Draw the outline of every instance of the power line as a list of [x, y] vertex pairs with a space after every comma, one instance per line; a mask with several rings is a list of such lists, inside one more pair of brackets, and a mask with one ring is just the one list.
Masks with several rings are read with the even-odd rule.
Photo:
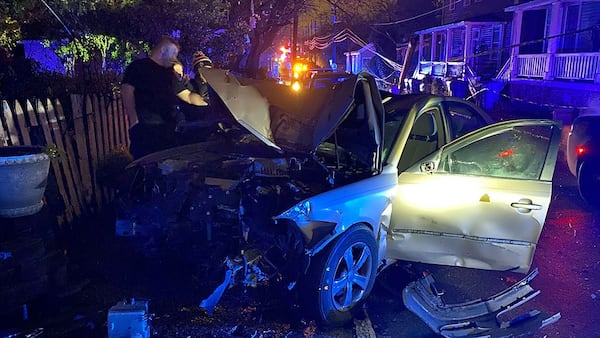
[[[425, 13], [419, 14], [409, 18], [403, 19], [397, 21], [384, 23], [377, 23], [371, 25], [375, 26], [383, 26], [394, 25], [410, 21], [415, 20], [442, 10], [449, 7], [451, 4], [450, 2], [449, 4]], [[463, 1], [461, 0], [455, 0], [453, 4], [455, 5]]]
[[46, 1], [42, 0], [41, 1], [50, 12], [57, 20], [63, 27], [65, 30], [69, 35], [70, 36], [74, 38], [74, 36], [67, 26], [66, 25], [61, 19], [55, 11], [50, 7]]

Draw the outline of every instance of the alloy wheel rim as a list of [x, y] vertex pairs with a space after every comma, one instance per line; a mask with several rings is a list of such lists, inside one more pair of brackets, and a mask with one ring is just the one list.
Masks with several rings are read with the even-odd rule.
[[372, 267], [372, 254], [370, 249], [364, 242], [354, 243], [354, 244], [346, 249], [344, 253], [337, 262], [335, 269], [333, 282], [331, 290], [331, 297], [335, 308], [340, 311], [346, 310], [362, 299], [369, 285]]

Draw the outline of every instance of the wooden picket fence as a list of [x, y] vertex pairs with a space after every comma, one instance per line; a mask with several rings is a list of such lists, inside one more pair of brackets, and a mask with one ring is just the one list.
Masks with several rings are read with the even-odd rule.
[[[111, 192], [97, 184], [96, 177], [98, 164], [111, 153], [129, 146], [128, 123], [124, 113], [120, 97], [100, 95], [71, 95], [71, 110], [66, 117], [61, 102], [57, 99], [34, 99], [25, 101], [23, 106], [18, 100], [11, 104], [3, 99], [0, 132], [0, 146], [23, 145], [42, 145], [55, 149], [58, 155], [51, 160], [51, 170], [54, 175], [65, 209], [57, 212], [59, 223], [69, 223], [83, 214], [98, 212], [103, 206], [110, 202]], [[38, 139], [43, 135], [43, 141]]]

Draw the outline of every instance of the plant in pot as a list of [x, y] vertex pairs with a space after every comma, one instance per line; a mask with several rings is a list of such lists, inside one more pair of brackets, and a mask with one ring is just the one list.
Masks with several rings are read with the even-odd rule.
[[0, 150], [0, 190], [0, 217], [13, 218], [32, 215], [40, 211], [43, 206], [43, 198], [47, 183], [51, 155], [58, 153], [52, 151], [53, 146], [2, 146]]

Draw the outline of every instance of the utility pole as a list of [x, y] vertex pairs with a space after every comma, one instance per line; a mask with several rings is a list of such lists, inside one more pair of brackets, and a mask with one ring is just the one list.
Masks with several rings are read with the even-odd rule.
[[296, 14], [293, 19], [292, 37], [291, 56], [292, 61], [292, 65], [296, 62], [297, 54], [297, 48], [298, 28], [298, 15]]
[[337, 64], [336, 63], [336, 46], [335, 37], [337, 33], [337, 5], [334, 3], [332, 7], [332, 11], [333, 11], [332, 15], [333, 35], [334, 39], [332, 42], [332, 59], [331, 57], [332, 63], [331, 61], [332, 66]]

